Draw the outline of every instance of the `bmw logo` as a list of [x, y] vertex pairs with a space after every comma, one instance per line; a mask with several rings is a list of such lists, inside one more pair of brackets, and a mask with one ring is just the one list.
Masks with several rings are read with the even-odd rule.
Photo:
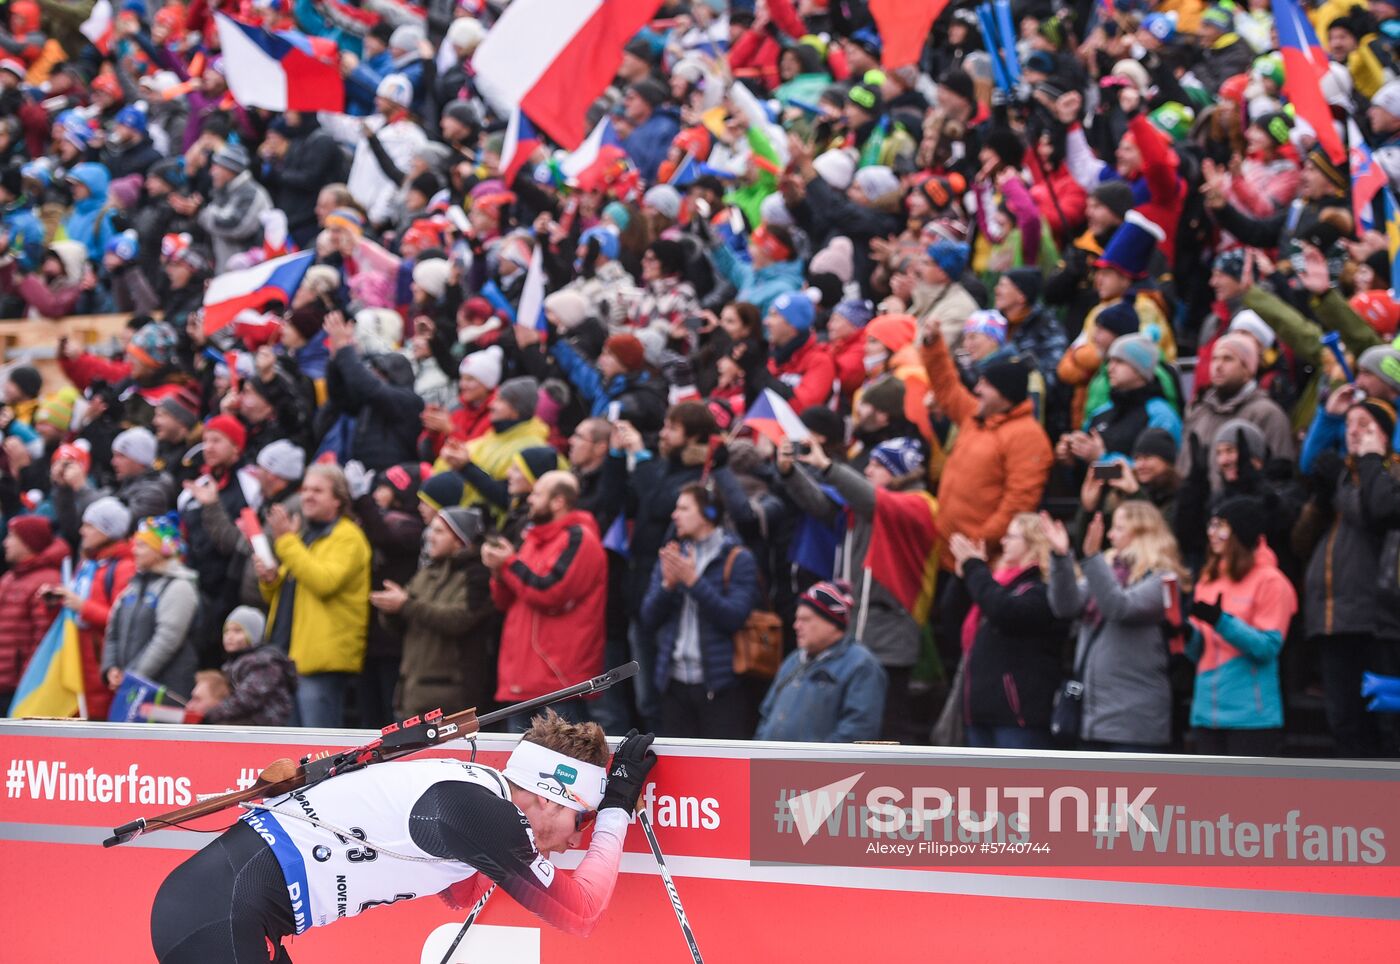
[[313, 850], [312, 855], [317, 862], [325, 862], [329, 860], [331, 856], [331, 849], [324, 845], [317, 845]]

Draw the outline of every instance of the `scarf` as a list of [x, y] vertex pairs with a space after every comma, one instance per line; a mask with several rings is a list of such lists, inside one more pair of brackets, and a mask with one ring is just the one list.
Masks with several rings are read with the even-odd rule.
[[[974, 602], [964, 620], [961, 631], [961, 643], [964, 656], [969, 653], [973, 645], [981, 618], [980, 606]], [[1001, 586], [1008, 586], [1033, 566], [1028, 564], [1014, 567], [1000, 568], [992, 573], [993, 579]]]

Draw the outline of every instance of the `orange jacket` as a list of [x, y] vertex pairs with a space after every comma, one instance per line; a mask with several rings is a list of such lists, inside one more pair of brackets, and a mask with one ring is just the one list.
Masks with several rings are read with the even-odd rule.
[[[1053, 453], [1048, 436], [1034, 416], [1032, 402], [1025, 400], [1006, 413], [980, 418], [977, 413], [981, 403], [962, 383], [943, 339], [935, 338], [921, 353], [936, 400], [958, 429], [939, 482], [937, 497], [939, 505], [938, 526], [942, 542], [957, 531], [971, 538], [985, 540], [990, 547], [999, 540], [1016, 514], [1037, 508], [1052, 465]], [[954, 566], [950, 553], [941, 553], [944, 569]]]

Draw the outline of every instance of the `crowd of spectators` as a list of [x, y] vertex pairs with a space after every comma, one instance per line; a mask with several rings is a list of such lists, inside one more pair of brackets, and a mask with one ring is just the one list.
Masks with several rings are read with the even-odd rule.
[[[377, 727], [418, 712], [525, 701], [636, 658], [635, 684], [557, 708], [618, 734], [637, 724], [668, 736], [1260, 754], [1394, 755], [1394, 717], [1367, 709], [1366, 674], [1400, 673], [1400, 460], [1396, 457], [1400, 364], [1386, 196], [1400, 187], [1400, 4], [1330, 0], [1305, 8], [1332, 61], [1320, 86], [1339, 138], [1373, 167], [1371, 193], [1294, 106], [1268, 3], [1015, 0], [1014, 85], [970, 4], [955, 0], [939, 16], [917, 62], [883, 69], [880, 28], [861, 0], [669, 0], [623, 51], [616, 77], [586, 118], [611, 133], [588, 158], [535, 144], [509, 157], [506, 112], [479, 92], [470, 59], [504, 4], [461, 0], [450, 17], [380, 0], [298, 0], [290, 4], [123, 0], [99, 45], [80, 30], [92, 0], [12, 0], [0, 39], [0, 315], [54, 328], [55, 367], [10, 363], [3, 379], [0, 509], [7, 526], [0, 590], [0, 706], [61, 606], [78, 617], [90, 716], [99, 718], [127, 672], [167, 686], [207, 722]], [[213, 9], [336, 42], [345, 86], [345, 114], [247, 109], [229, 93]], [[202, 305], [209, 280], [300, 249], [315, 256], [289, 303], [270, 301], [211, 331]], [[105, 312], [128, 318], [114, 351], [58, 337], [64, 317]], [[740, 665], [773, 613], [782, 652]], [[545, 291], [539, 320], [521, 314], [538, 280]]]

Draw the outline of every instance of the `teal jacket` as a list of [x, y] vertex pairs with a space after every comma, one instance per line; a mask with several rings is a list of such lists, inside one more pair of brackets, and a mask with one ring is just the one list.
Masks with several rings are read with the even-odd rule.
[[801, 290], [803, 283], [802, 265], [797, 260], [778, 262], [756, 269], [747, 261], [740, 258], [725, 245], [717, 245], [710, 249], [716, 268], [739, 290], [735, 300], [751, 303], [758, 307], [761, 316], [766, 314], [772, 301], [782, 294]]

